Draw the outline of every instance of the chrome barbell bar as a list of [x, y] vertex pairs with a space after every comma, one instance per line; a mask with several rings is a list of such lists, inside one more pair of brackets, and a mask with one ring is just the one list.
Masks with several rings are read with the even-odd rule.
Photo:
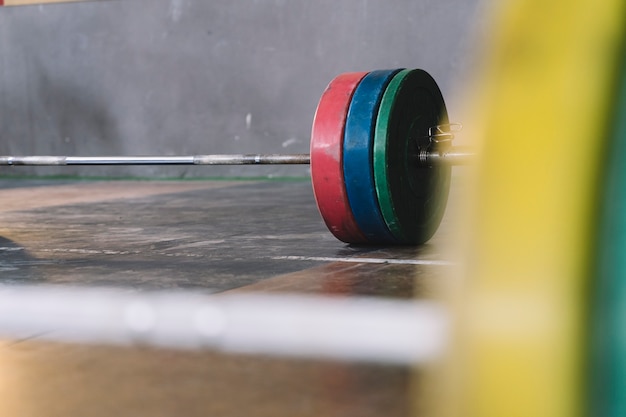
[[[283, 164], [287, 165], [304, 164], [310, 164], [310, 154], [210, 154], [208, 155], [171, 156], [97, 156], [93, 157], [73, 156], [0, 156], [0, 166], [71, 166], [112, 165], [270, 165]], [[456, 146], [437, 152], [427, 152], [416, 156], [417, 163], [423, 165], [446, 163], [453, 165], [461, 165], [468, 164], [476, 156], [468, 148]]]

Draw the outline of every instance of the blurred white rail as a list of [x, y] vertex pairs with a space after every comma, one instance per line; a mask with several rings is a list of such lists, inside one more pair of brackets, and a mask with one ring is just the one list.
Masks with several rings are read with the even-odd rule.
[[435, 303], [424, 301], [407, 301], [360, 297], [341, 298], [316, 296], [243, 294], [231, 295], [205, 295], [188, 292], [139, 293], [112, 289], [92, 289], [51, 286], [0, 286], [0, 337], [13, 339], [30, 338], [69, 342], [127, 345], [138, 344], [183, 349], [214, 349], [219, 351], [403, 364], [423, 363], [434, 358], [446, 347], [449, 323], [445, 309]]

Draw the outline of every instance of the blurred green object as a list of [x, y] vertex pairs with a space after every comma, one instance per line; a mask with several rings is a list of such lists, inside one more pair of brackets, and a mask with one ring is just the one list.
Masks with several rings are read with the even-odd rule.
[[[611, 140], [606, 151], [606, 175], [604, 179], [601, 199], [598, 261], [596, 273], [592, 282], [594, 297], [591, 314], [591, 387], [591, 406], [588, 414], [592, 416], [619, 417], [626, 416], [626, 163], [624, 159], [626, 155], [626, 59], [622, 59], [621, 78], [616, 85], [617, 89], [616, 105], [613, 117]], [[622, 58], [626, 57], [625, 51]]]

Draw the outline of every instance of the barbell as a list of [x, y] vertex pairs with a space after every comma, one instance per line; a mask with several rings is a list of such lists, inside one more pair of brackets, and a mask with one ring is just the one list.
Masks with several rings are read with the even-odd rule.
[[434, 79], [425, 71], [417, 69], [395, 69], [341, 74], [332, 80], [322, 95], [315, 114], [311, 136], [310, 154], [261, 154], [166, 156], [0, 156], [0, 166], [130, 165], [213, 165], [310, 164], [313, 189], [317, 206], [328, 228], [339, 240], [352, 244], [422, 244], [432, 237], [439, 225], [445, 209], [450, 183], [450, 165], [467, 164], [474, 156], [469, 149], [450, 144], [461, 125], [449, 123], [443, 97]]

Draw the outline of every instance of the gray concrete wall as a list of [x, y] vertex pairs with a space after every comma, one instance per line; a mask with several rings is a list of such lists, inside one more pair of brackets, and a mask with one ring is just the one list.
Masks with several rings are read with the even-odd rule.
[[[450, 116], [455, 120], [455, 93], [467, 79], [477, 24], [481, 15], [479, 0], [141, 0], [118, 0], [82, 3], [0, 8], [0, 154], [129, 155], [133, 154], [284, 153], [308, 152], [309, 135], [316, 104], [327, 83], [340, 72], [400, 67], [420, 67], [430, 72], [438, 81], [447, 100]], [[68, 167], [64, 168], [1, 168], [0, 175], [25, 174], [135, 175], [184, 177], [224, 175], [306, 175], [309, 167], [96, 167], [88, 168]]]

